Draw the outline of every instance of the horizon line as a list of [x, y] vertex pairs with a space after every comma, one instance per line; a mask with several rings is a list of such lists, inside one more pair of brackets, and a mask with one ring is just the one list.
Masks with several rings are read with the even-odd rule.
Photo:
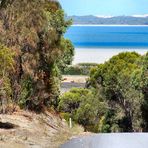
[[139, 26], [140, 27], [144, 26], [148, 27], [148, 25], [136, 25], [122, 24], [102, 24], [104, 25], [100, 24], [74, 24], [70, 26], [131, 26], [135, 27]]
[[126, 15], [101, 15], [97, 14], [99, 15], [87, 14], [85, 15], [66, 15], [69, 17], [75, 16], [79, 17], [88, 16], [94, 16], [100, 18], [107, 18], [120, 17], [133, 17], [140, 18], [144, 18], [148, 17], [148, 14], [140, 14]]

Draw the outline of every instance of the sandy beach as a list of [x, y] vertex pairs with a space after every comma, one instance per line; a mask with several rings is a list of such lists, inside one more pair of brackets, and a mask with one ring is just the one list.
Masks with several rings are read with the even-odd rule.
[[105, 48], [76, 48], [75, 51], [75, 55], [74, 59], [73, 64], [82, 63], [103, 63], [108, 60], [113, 56], [119, 54], [121, 52], [126, 52], [126, 51], [130, 52], [134, 51], [138, 53], [143, 55], [144, 54], [147, 52], [148, 52], [148, 49], [144, 48], [145, 49], [137, 49], [139, 48], [135, 49], [134, 48], [130, 49], [125, 49], [121, 48], [117, 49]]

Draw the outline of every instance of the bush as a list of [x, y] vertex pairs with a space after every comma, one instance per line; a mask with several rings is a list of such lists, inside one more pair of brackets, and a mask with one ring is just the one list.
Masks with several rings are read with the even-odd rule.
[[[114, 56], [108, 61], [103, 64], [99, 64], [97, 67], [91, 70], [90, 75], [89, 82], [88, 82], [90, 86], [96, 89], [96, 91], [100, 91], [100, 87], [102, 90], [102, 96], [108, 105], [110, 109], [110, 114], [112, 109], [114, 113], [114, 115], [110, 115], [106, 116], [102, 129], [104, 131], [112, 132], [116, 131], [125, 132], [130, 132], [137, 131], [137, 127], [139, 127], [139, 132], [142, 121], [142, 117], [141, 108], [142, 97], [141, 93], [139, 86], [142, 86], [142, 80], [140, 77], [141, 73], [141, 68], [142, 66], [138, 64], [141, 59], [140, 55], [134, 52], [124, 52]], [[143, 78], [146, 78], [145, 74]], [[146, 82], [146, 80], [143, 81]], [[135, 85], [134, 87], [132, 86]]]
[[0, 113], [1, 112], [5, 113], [6, 111], [7, 106], [12, 100], [11, 101], [12, 90], [11, 85], [10, 74], [13, 70], [14, 61], [13, 57], [14, 59], [14, 54], [11, 49], [10, 49], [5, 46], [0, 44], [0, 97], [1, 105], [2, 105], [0, 109]]
[[98, 65], [94, 63], [78, 63], [80, 64], [70, 66], [66, 68], [65, 69], [63, 73], [63, 74], [68, 75], [89, 75], [90, 69]]
[[100, 115], [104, 113], [106, 106], [101, 100], [101, 99], [94, 95], [91, 90], [86, 89], [82, 88], [81, 89], [75, 88], [73, 88], [68, 92], [61, 96], [59, 102], [59, 110], [62, 112], [68, 113], [75, 122], [80, 124], [85, 128], [85, 132], [86, 130], [96, 132], [98, 131], [98, 122]]

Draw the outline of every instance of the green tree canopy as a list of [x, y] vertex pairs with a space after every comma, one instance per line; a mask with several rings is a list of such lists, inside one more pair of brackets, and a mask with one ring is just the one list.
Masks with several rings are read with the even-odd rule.
[[61, 96], [59, 102], [59, 110], [62, 112], [69, 113], [72, 119], [77, 123], [81, 124], [85, 129], [85, 130], [97, 132], [98, 131], [98, 127], [99, 121], [104, 114], [105, 114], [105, 110], [107, 109], [107, 106], [101, 99], [98, 95], [94, 94], [94, 92], [88, 89], [80, 88], [73, 88], [68, 92]]
[[[59, 85], [60, 81], [59, 70], [64, 64], [64, 67], [71, 62], [71, 59], [73, 55], [73, 47], [70, 41], [64, 39], [63, 36], [66, 31], [67, 27], [71, 24], [71, 20], [69, 21], [65, 21], [64, 13], [61, 7], [57, 1], [47, 0], [32, 0], [34, 1], [26, 0], [10, 0], [4, 1], [2, 0], [0, 10], [0, 41], [7, 47], [12, 49], [15, 53], [15, 63], [14, 67], [15, 71], [11, 76], [12, 86], [12, 100], [16, 102], [21, 102], [22, 106], [32, 109], [39, 110], [52, 103], [57, 104], [57, 100], [59, 93]], [[69, 59], [67, 58], [67, 54], [69, 54]]]
[[126, 53], [121, 53], [116, 56], [113, 56], [109, 61], [104, 64], [100, 64], [97, 68], [92, 69], [90, 75], [90, 80], [91, 86], [95, 87], [97, 90], [101, 86], [105, 95], [105, 99], [107, 100], [110, 107], [118, 117], [115, 122], [118, 122], [118, 124], [121, 128], [122, 131], [133, 131], [133, 124], [136, 120], [135, 117], [139, 115], [140, 116], [139, 112], [140, 106], [138, 106], [138, 102], [140, 101], [140, 97], [138, 93], [139, 92], [133, 89], [131, 82], [131, 76], [133, 72], [137, 69], [139, 69], [139, 67], [136, 63], [136, 62], [140, 57], [140, 55], [134, 52], [124, 52]]

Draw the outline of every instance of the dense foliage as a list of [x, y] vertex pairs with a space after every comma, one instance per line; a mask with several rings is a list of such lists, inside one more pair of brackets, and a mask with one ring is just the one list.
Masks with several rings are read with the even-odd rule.
[[[144, 126], [143, 128], [144, 121], [142, 117], [143, 112], [141, 108], [142, 107], [142, 103], [144, 100], [143, 95], [145, 96], [143, 89], [144, 85], [148, 85], [146, 81], [147, 77], [145, 74], [145, 63], [147, 60], [146, 58], [141, 56], [134, 52], [130, 53], [126, 52], [127, 53], [122, 53], [116, 56], [112, 57], [109, 61], [104, 64], [100, 64], [97, 68], [91, 70], [90, 78], [89, 83], [90, 81], [90, 86], [93, 87], [98, 91], [100, 87], [103, 89], [104, 99], [108, 104], [109, 108], [108, 112], [112, 114], [111, 116], [106, 118], [106, 120], [111, 120], [108, 129], [108, 131], [113, 131], [128, 132], [145, 130]], [[139, 87], [141, 82], [142, 84], [141, 89], [134, 86], [138, 83]], [[141, 73], [139, 77], [139, 74], [136, 73]], [[135, 82], [138, 80], [140, 82]], [[143, 63], [143, 58], [144, 58], [144, 62]]]
[[[44, 0], [36, 0], [32, 1], [28, 0], [2, 0], [0, 6], [0, 43], [4, 45], [7, 58], [7, 48], [11, 49], [15, 54], [13, 67], [14, 71], [11, 71], [10, 80], [11, 95], [11, 99], [13, 103], [18, 104], [22, 107], [34, 110], [41, 110], [46, 106], [57, 105], [57, 100], [59, 93], [60, 71], [68, 65], [66, 64], [70, 64], [74, 53], [74, 49], [70, 41], [64, 38], [63, 36], [66, 31], [67, 27], [71, 24], [71, 21], [65, 21], [64, 17], [64, 13], [60, 6], [58, 2], [54, 1]], [[0, 67], [0, 71], [4, 70], [3, 67]], [[8, 65], [11, 65], [11, 61], [8, 61]], [[7, 74], [3, 75], [8, 78]], [[3, 66], [6, 67], [7, 65]]]
[[3, 45], [0, 45], [0, 104], [1, 102], [0, 111], [4, 113], [6, 112], [7, 103], [8, 105], [10, 102], [12, 93], [11, 84], [10, 76], [14, 70], [14, 66], [13, 68], [14, 62], [14, 58], [13, 60], [14, 54], [12, 50], [8, 48]]
[[[90, 93], [86, 93], [82, 92], [81, 95], [78, 95], [79, 90], [75, 91], [72, 90], [61, 97], [59, 106], [60, 110], [65, 112], [71, 113], [74, 121], [83, 125], [87, 131], [88, 130], [98, 132], [125, 132], [148, 131], [148, 52], [146, 55], [142, 56], [134, 52], [125, 52], [112, 57], [111, 59], [103, 64], [99, 64], [99, 65], [92, 68], [90, 72], [90, 76], [86, 84], [87, 89], [83, 89]], [[70, 108], [74, 105], [75, 108]]]
[[93, 66], [94, 67], [98, 65], [95, 63], [79, 63], [79, 64], [67, 66], [64, 70], [63, 73], [65, 75], [89, 75], [90, 70]]
[[68, 121], [67, 117], [71, 117], [73, 121], [80, 124], [84, 126], [85, 130], [89, 130], [95, 132], [99, 131], [98, 130], [98, 120], [103, 114], [104, 113], [107, 106], [106, 105], [99, 96], [95, 95], [94, 92], [88, 89], [80, 88], [73, 88], [68, 92], [61, 96], [59, 100], [59, 106], [58, 106], [60, 111], [66, 113], [65, 116]]

